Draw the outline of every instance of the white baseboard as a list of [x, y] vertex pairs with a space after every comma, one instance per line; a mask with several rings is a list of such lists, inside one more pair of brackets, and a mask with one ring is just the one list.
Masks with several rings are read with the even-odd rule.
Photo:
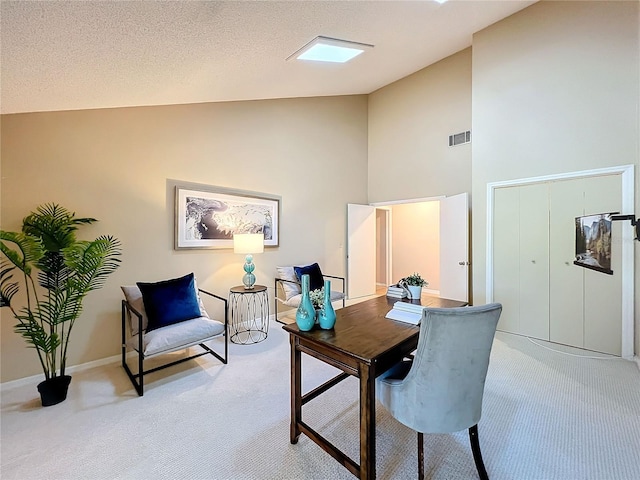
[[423, 291], [424, 293], [433, 295], [438, 296], [440, 295], [440, 291], [439, 290], [435, 290], [426, 288], [423, 288]]
[[[119, 363], [121, 360], [121, 354], [116, 355], [72, 366], [66, 368], [65, 373], [68, 374], [72, 374], [76, 372], [84, 371], [89, 369], [114, 363]], [[44, 373], [34, 375], [6, 382], [0, 383], [0, 390], [4, 390], [29, 385], [36, 385], [44, 380]], [[137, 355], [135, 351], [130, 351], [126, 353], [128, 358], [132, 358]], [[270, 314], [268, 318], [269, 322], [275, 321], [275, 314]]]
[[[70, 374], [113, 363], [119, 362], [121, 358], [121, 354], [116, 355], [100, 359], [69, 367], [66, 367], [65, 374]], [[22, 386], [40, 383], [44, 380], [44, 373], [18, 379], [11, 381], [0, 383], [0, 390], [10, 389]]]

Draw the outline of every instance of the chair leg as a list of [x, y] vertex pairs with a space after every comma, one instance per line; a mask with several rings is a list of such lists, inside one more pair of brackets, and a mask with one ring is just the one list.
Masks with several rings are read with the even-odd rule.
[[477, 424], [469, 428], [469, 434], [471, 447], [474, 460], [478, 473], [480, 480], [489, 480], [489, 478], [484, 465], [481, 453], [479, 442]]
[[418, 431], [418, 480], [424, 480], [424, 450], [423, 433]]
[[[144, 356], [142, 352], [142, 344], [141, 341], [139, 345], [138, 356], [139, 387], [137, 390], [138, 396], [143, 396], [144, 390]], [[142, 338], [142, 334], [138, 334], [139, 338]]]
[[[122, 334], [121, 341], [122, 339], [121, 354], [122, 366], [139, 396], [143, 396], [144, 383], [143, 378], [143, 358], [142, 354], [138, 353], [138, 375], [134, 375], [131, 371], [126, 360], [127, 353], [125, 327], [126, 329], [125, 318], [125, 313], [126, 303], [124, 299], [122, 302]], [[142, 351], [142, 336], [139, 334], [139, 348], [138, 352]]]
[[278, 302], [277, 298], [278, 292], [278, 282], [277, 280], [273, 283], [275, 283], [274, 288], [274, 299], [275, 321], [278, 321]]

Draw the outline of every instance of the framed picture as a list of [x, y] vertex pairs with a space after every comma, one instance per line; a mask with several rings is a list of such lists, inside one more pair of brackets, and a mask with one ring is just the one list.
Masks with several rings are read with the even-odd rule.
[[576, 217], [575, 219], [576, 237], [575, 258], [573, 264], [612, 275], [611, 264], [611, 236], [612, 214], [608, 213]]
[[238, 233], [263, 233], [265, 238], [265, 247], [278, 245], [279, 198], [267, 196], [260, 196], [218, 187], [203, 187], [196, 189], [176, 186], [175, 249], [212, 248], [233, 248], [233, 234]]

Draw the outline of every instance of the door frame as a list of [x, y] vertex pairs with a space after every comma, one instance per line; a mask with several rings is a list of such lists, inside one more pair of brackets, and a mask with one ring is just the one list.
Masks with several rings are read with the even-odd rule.
[[[399, 200], [376, 202], [368, 204], [378, 210], [382, 209], [387, 210], [388, 219], [386, 237], [387, 235], [387, 250], [386, 254], [387, 258], [387, 285], [391, 285], [394, 281], [392, 275], [392, 244], [393, 240], [391, 232], [392, 232], [392, 205], [402, 205], [414, 203], [419, 203], [435, 201], [440, 201], [446, 198], [445, 195], [426, 197]], [[430, 291], [427, 289], [423, 289], [427, 293], [437, 294], [440, 292]]]
[[[385, 287], [392, 283], [392, 233], [392, 210], [389, 206], [385, 206], [372, 204], [352, 204], [362, 206], [371, 207], [376, 215], [378, 211], [383, 211], [385, 215], [385, 230], [384, 234], [386, 242], [386, 248], [384, 253], [385, 259], [384, 258], [386, 271], [385, 280]], [[346, 261], [347, 265], [347, 299], [352, 299], [349, 286], [349, 271], [350, 245], [348, 237], [347, 239], [347, 257]], [[377, 291], [378, 283], [376, 274], [375, 284]], [[377, 235], [373, 240], [377, 247]], [[347, 224], [349, 221], [347, 212], [347, 214]]]
[[388, 207], [370, 205], [375, 207], [376, 212], [383, 211], [385, 216], [385, 233], [384, 231], [386, 245], [385, 254], [385, 270], [386, 274], [385, 279], [385, 287], [389, 286], [393, 282], [391, 273], [392, 271], [392, 257], [391, 253], [392, 249], [392, 210]]
[[[557, 180], [568, 180], [589, 177], [595, 177], [609, 175], [621, 175], [622, 197], [622, 209], [621, 214], [633, 214], [635, 206], [634, 191], [634, 165], [619, 166], [558, 174], [487, 183], [486, 262], [486, 303], [492, 303], [494, 298], [493, 285], [493, 229], [494, 191], [498, 188], [517, 186], [539, 183]], [[622, 232], [621, 272], [622, 288], [622, 301], [621, 358], [632, 359], [634, 355], [634, 234], [631, 228], [624, 228]]]

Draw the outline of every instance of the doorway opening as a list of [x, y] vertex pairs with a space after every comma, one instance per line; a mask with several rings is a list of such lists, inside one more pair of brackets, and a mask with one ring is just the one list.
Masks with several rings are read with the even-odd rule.
[[[348, 297], [352, 299], [370, 295], [417, 271], [430, 283], [423, 289], [427, 293], [468, 302], [469, 289], [468, 194], [464, 193], [449, 197], [436, 197], [377, 203], [369, 205], [349, 205], [347, 255]], [[443, 282], [447, 293], [443, 295]], [[443, 275], [443, 264], [446, 268]]]

